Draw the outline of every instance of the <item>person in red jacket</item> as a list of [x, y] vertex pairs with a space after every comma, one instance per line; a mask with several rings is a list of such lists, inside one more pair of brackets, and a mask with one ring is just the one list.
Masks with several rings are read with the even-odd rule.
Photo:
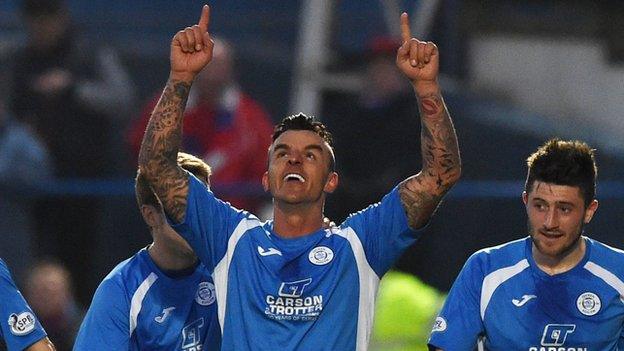
[[[243, 183], [247, 186], [235, 186], [236, 194], [228, 192], [222, 198], [236, 207], [255, 211], [260, 209], [262, 192], [260, 181], [267, 164], [266, 153], [257, 153], [258, 150], [267, 149], [271, 141], [272, 127], [273, 123], [264, 108], [241, 90], [234, 77], [234, 54], [231, 46], [223, 40], [215, 40], [214, 57], [211, 65], [207, 66], [197, 78], [189, 97], [185, 113], [185, 125], [183, 137], [183, 150], [199, 156], [212, 167], [214, 183], [225, 185]], [[158, 101], [159, 92], [143, 109], [140, 117], [131, 125], [127, 138], [135, 160], [151, 113]], [[255, 190], [257, 184], [256, 195], [243, 193]]]

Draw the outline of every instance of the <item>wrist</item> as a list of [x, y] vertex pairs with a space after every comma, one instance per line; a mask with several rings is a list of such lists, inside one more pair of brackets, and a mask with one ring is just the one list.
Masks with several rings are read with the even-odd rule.
[[170, 71], [169, 78], [170, 80], [187, 82], [188, 84], [192, 83], [196, 75], [197, 74], [186, 72], [184, 72]]
[[432, 93], [437, 93], [441, 91], [439, 84], [437, 80], [433, 80], [431, 81], [412, 81], [412, 86], [416, 95], [419, 96], [428, 95]]

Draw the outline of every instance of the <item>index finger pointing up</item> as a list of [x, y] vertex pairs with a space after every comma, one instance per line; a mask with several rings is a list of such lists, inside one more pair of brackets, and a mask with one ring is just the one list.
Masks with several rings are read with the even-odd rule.
[[198, 24], [200, 28], [203, 32], [207, 32], [209, 23], [210, 15], [210, 9], [208, 5], [204, 5], [202, 9], [202, 11], [200, 19]]
[[402, 41], [405, 42], [410, 40], [411, 38], [411, 33], [410, 29], [408, 16], [406, 12], [403, 12], [400, 19], [401, 23], [400, 25], [401, 29], [401, 33]]

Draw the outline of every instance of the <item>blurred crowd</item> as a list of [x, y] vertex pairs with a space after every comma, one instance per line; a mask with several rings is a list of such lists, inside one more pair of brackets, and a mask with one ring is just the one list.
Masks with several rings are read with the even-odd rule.
[[[103, 204], [100, 198], [88, 194], [79, 196], [46, 194], [45, 187], [53, 181], [97, 180], [116, 176], [131, 177], [136, 165], [136, 157], [149, 116], [161, 92], [154, 90], [154, 98], [146, 102], [137, 101], [133, 80], [115, 48], [89, 42], [72, 20], [67, 4], [61, 0], [23, 0], [19, 10], [27, 38], [11, 56], [6, 98], [0, 99], [0, 193], [0, 255], [7, 263], [58, 350], [70, 350], [85, 307], [89, 305], [94, 289], [95, 256], [105, 254], [99, 251], [97, 236], [102, 221], [110, 220], [102, 213]], [[266, 166], [266, 159], [254, 157], [255, 151], [268, 146], [273, 122], [262, 106], [242, 90], [236, 80], [233, 48], [224, 40], [217, 40], [214, 62], [197, 80], [188, 103], [184, 150], [200, 156], [212, 166], [214, 183], [245, 184], [259, 180]], [[241, 192], [224, 198], [237, 206], [252, 210], [260, 209], [264, 199]]]

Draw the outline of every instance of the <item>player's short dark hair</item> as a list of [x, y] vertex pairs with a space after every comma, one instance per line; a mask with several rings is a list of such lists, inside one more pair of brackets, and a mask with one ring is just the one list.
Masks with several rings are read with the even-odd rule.
[[[192, 155], [182, 152], [178, 153], [177, 161], [180, 167], [191, 173], [204, 183], [209, 186], [210, 182], [211, 170], [210, 166], [200, 159]], [[139, 167], [135, 181], [135, 195], [139, 208], [143, 205], [150, 205], [159, 210], [162, 209], [162, 205], [150, 185], [145, 176]]]
[[[278, 124], [274, 128], [272, 139], [273, 143], [280, 135], [289, 130], [307, 130], [315, 133], [327, 143], [333, 152], [333, 141], [332, 134], [322, 122], [317, 121], [312, 117], [306, 115], [300, 112], [299, 114], [286, 117]], [[330, 170], [333, 171], [335, 167], [335, 162], [334, 157], [330, 157]]]
[[554, 184], [579, 187], [583, 196], [585, 205], [588, 206], [595, 197], [596, 186], [597, 168], [595, 160], [595, 150], [584, 142], [576, 140], [570, 140], [566, 141], [555, 138], [548, 141], [541, 146], [532, 154], [528, 157], [527, 161], [528, 171], [525, 186], [525, 190], [528, 194], [532, 189], [534, 182], [537, 181]]

